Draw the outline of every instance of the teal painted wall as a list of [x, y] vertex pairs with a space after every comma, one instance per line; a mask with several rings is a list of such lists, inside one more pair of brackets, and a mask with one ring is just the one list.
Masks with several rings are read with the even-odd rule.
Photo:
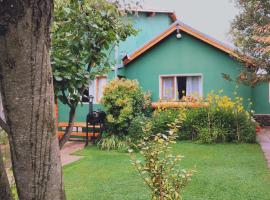
[[[173, 34], [150, 50], [128, 65], [125, 70], [126, 77], [132, 79], [137, 79], [144, 90], [149, 90], [152, 94], [152, 100], [156, 102], [159, 98], [159, 75], [182, 74], [202, 74], [203, 78], [203, 92], [204, 96], [213, 90], [217, 91], [218, 90], [223, 89], [225, 94], [232, 97], [236, 86], [232, 83], [223, 79], [222, 74], [223, 73], [229, 74], [233, 78], [237, 77], [242, 67], [240, 63], [233, 59], [228, 55], [205, 43], [189, 35], [182, 33], [182, 39], [177, 39], [174, 33]], [[251, 98], [251, 88], [243, 85], [238, 88], [238, 93], [245, 99]]]
[[254, 105], [253, 106], [253, 110], [254, 110], [256, 114], [270, 114], [270, 110], [269, 95], [269, 84], [267, 83], [261, 83], [259, 84], [253, 88], [252, 93], [252, 100]]
[[[145, 44], [147, 42], [155, 37], [159, 34], [167, 29], [172, 22], [169, 16], [166, 14], [157, 13], [154, 17], [149, 17], [144, 13], [140, 13], [137, 15], [129, 15], [128, 20], [131, 20], [134, 24], [134, 28], [139, 31], [136, 36], [129, 37], [126, 41], [119, 43], [119, 56], [118, 63], [120, 63], [125, 54], [129, 54]], [[68, 121], [69, 107], [62, 104], [59, 99], [58, 111], [59, 113], [59, 122], [64, 122]], [[84, 104], [77, 107], [76, 117], [76, 121], [85, 121], [88, 110], [88, 104]], [[108, 73], [108, 80], [112, 80], [115, 76], [113, 69], [112, 71]], [[125, 68], [120, 68], [118, 72], [119, 75], [125, 75]], [[114, 63], [114, 49], [111, 54], [107, 55], [112, 59], [112, 63]], [[100, 104], [95, 104], [94, 107], [95, 110], [103, 108]]]
[[[88, 104], [79, 104], [77, 107], [75, 118], [75, 121], [80, 122], [84, 122], [88, 113], [89, 108]], [[61, 122], [68, 122], [69, 112], [69, 108], [68, 106], [63, 104], [59, 101], [58, 102], [58, 121]], [[96, 104], [92, 107], [94, 107], [94, 110], [103, 109], [102, 105], [98, 104]]]
[[156, 13], [156, 15], [152, 17], [148, 17], [145, 13], [138, 13], [138, 15], [134, 15], [134, 14], [129, 16], [129, 20], [131, 20], [135, 29], [139, 31], [135, 36], [128, 37], [125, 41], [120, 43], [119, 48], [119, 59], [122, 59], [126, 54], [130, 54], [146, 43], [148, 42], [159, 34], [166, 30], [171, 24], [172, 22], [168, 15], [160, 13]]

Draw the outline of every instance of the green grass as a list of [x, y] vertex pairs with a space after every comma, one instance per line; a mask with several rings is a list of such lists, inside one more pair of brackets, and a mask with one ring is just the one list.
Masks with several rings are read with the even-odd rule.
[[[266, 200], [270, 200], [270, 172], [267, 168], [265, 160], [260, 148], [257, 144], [234, 144], [202, 145], [189, 142], [179, 143], [174, 146], [174, 152], [186, 156], [182, 162], [183, 166], [187, 168], [192, 168], [196, 165], [197, 172], [188, 186], [184, 189], [183, 194], [184, 200]], [[92, 146], [77, 153], [79, 155], [86, 156], [81, 160], [64, 167], [64, 178], [66, 191], [68, 200], [150, 200], [148, 189], [144, 184], [133, 167], [130, 163], [128, 154], [117, 152], [111, 152], [101, 151]]]

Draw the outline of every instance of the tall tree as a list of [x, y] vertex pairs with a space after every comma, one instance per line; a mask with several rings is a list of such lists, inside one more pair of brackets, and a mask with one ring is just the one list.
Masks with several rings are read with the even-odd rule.
[[243, 55], [248, 58], [250, 62], [246, 69], [242, 72], [240, 77], [245, 77], [249, 83], [253, 84], [259, 81], [270, 80], [270, 0], [236, 0], [236, 4], [240, 10], [239, 15], [235, 19], [232, 24], [232, 32], [234, 39], [235, 44], [239, 49], [239, 54]]
[[50, 199], [59, 200], [65, 199], [63, 188], [58, 140], [56, 135], [56, 131], [54, 115], [54, 106], [53, 83], [49, 52], [50, 46], [50, 29], [53, 7], [53, 0], [2, 0], [0, 3], [0, 88], [7, 125], [9, 129], [9, 139], [13, 169], [18, 195], [20, 200], [46, 200]]
[[69, 124], [63, 136], [60, 141], [60, 149], [69, 138], [72, 131], [75, 118], [76, 109], [82, 98], [89, 84], [90, 80], [95, 78], [96, 75], [102, 75], [110, 70], [111, 61], [109, 52], [113, 52], [114, 46], [136, 32], [129, 21], [124, 19], [125, 12], [117, 8], [119, 3], [109, 2], [105, 0], [91, 0], [93, 1], [83, 0], [79, 1], [75, 0], [57, 1], [55, 9], [55, 20], [52, 35], [53, 37], [52, 54], [55, 94], [60, 101], [69, 107]]

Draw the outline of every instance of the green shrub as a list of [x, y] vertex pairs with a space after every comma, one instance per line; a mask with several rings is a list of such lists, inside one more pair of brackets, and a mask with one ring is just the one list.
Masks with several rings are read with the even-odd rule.
[[139, 86], [138, 82], [133, 80], [128, 80], [122, 79], [120, 80], [113, 80], [105, 87], [102, 102], [103, 105], [107, 114], [108, 131], [116, 135], [127, 135], [129, 126], [130, 126], [132, 119], [145, 113], [149, 113], [150, 105], [149, 95], [145, 94]]
[[192, 139], [207, 143], [216, 142], [247, 142], [251, 143], [256, 142], [256, 125], [251, 118], [251, 114], [244, 109], [243, 103], [243, 99], [236, 97], [234, 101], [226, 96], [221, 96], [214, 93], [210, 93], [207, 99], [209, 103], [209, 107], [197, 108], [193, 108], [187, 109], [186, 114], [186, 120], [182, 127], [181, 131], [179, 133], [179, 139]]
[[184, 140], [190, 139], [192, 140], [196, 139], [198, 130], [198, 128], [202, 127], [206, 124], [207, 114], [205, 108], [190, 108], [186, 110], [186, 117], [185, 121], [182, 126], [181, 130], [179, 133], [179, 139]]
[[201, 143], [210, 143], [225, 142], [226, 140], [227, 134], [226, 130], [216, 127], [211, 128], [211, 129], [203, 127], [198, 129], [197, 141]]
[[171, 124], [177, 119], [178, 119], [180, 114], [184, 114], [183, 113], [184, 110], [176, 109], [158, 109], [153, 113], [151, 121], [152, 123], [152, 127], [151, 131], [154, 133], [158, 133], [167, 134], [167, 132], [169, 128], [169, 124]]
[[130, 145], [134, 147], [145, 137], [149, 136], [149, 131], [146, 130], [150, 130], [152, 127], [151, 118], [146, 117], [143, 115], [139, 115], [141, 116], [136, 116], [136, 117], [132, 119], [131, 123], [128, 129], [128, 136], [130, 139], [131, 144]]
[[172, 155], [171, 149], [170, 145], [174, 143], [177, 135], [178, 127], [182, 122], [184, 118], [183, 114], [182, 117], [180, 115], [178, 120], [169, 127], [167, 135], [159, 133], [149, 136], [144, 139], [139, 146], [141, 150], [140, 153], [142, 157], [136, 158], [135, 154], [131, 153], [132, 163], [136, 168], [143, 179], [145, 183], [149, 188], [151, 192], [152, 200], [181, 200], [182, 198], [181, 191], [186, 184], [190, 181], [193, 174], [194, 170], [186, 170], [180, 168], [179, 163], [183, 157], [179, 155], [176, 156]]
[[128, 149], [128, 142], [124, 139], [123, 139], [116, 135], [109, 135], [105, 137], [98, 141], [97, 145], [99, 149], [104, 150], [111, 151], [109, 150], [114, 150], [127, 151]]

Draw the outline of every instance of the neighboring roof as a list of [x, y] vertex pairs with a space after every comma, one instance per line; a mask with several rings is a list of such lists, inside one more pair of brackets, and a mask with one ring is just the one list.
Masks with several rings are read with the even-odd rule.
[[177, 17], [174, 11], [168, 10], [163, 10], [147, 9], [140, 9], [133, 8], [129, 9], [129, 11], [133, 12], [137, 13], [135, 12], [148, 13], [150, 17], [150, 15], [155, 15], [156, 13], [160, 13], [169, 14], [167, 15], [171, 18], [172, 22], [175, 22], [177, 19]]
[[177, 20], [166, 30], [155, 38], [150, 41], [130, 55], [124, 56], [123, 61], [124, 65], [126, 65], [144, 53], [163, 40], [173, 33], [178, 30], [182, 31], [206, 43], [224, 52], [237, 58], [238, 58], [238, 56], [232, 48], [218, 41], [211, 37], [204, 34], [181, 22], [182, 21]]

